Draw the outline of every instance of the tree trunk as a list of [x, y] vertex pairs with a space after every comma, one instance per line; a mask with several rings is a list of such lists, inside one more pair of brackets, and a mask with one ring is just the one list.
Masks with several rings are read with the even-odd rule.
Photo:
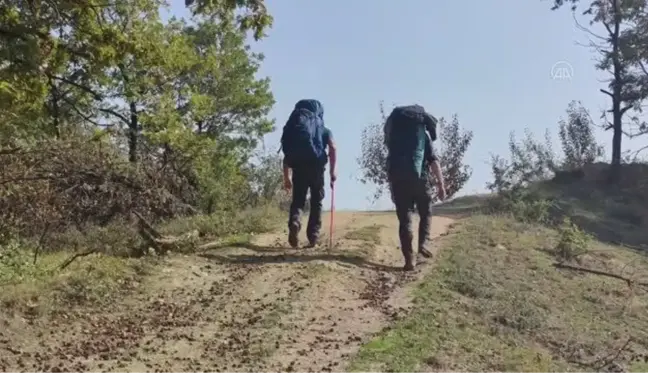
[[610, 179], [611, 182], [618, 182], [620, 178], [621, 156], [622, 130], [622, 119], [623, 113], [621, 108], [622, 92], [622, 66], [620, 61], [619, 44], [619, 40], [621, 19], [621, 15], [618, 9], [617, 0], [612, 1], [614, 16], [614, 29], [612, 37], [613, 51], [612, 49], [613, 70], [614, 76], [612, 97], [613, 127], [612, 156]]
[[129, 160], [132, 164], [137, 162], [139, 127], [137, 111], [136, 103], [131, 101], [130, 105], [130, 117], [129, 140]]
[[55, 138], [60, 138], [60, 117], [59, 96], [58, 89], [50, 77], [49, 81], [51, 100], [51, 105], [52, 125], [54, 128], [54, 134]]

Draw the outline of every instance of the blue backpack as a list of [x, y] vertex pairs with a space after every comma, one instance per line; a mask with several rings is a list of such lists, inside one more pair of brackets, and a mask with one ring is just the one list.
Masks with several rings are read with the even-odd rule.
[[319, 100], [305, 99], [297, 102], [288, 120], [283, 128], [283, 133], [281, 139], [281, 148], [285, 157], [288, 166], [293, 167], [296, 165], [322, 165], [326, 163], [326, 157], [325, 146], [323, 137], [324, 131], [323, 112], [323, 108]]

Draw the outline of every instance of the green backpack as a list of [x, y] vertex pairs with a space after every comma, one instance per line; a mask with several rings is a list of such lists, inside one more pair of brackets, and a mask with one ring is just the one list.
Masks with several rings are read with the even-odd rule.
[[425, 152], [426, 131], [432, 130], [430, 134], [432, 142], [436, 139], [436, 120], [426, 112], [422, 106], [418, 105], [395, 107], [386, 121], [384, 129], [385, 141], [388, 151], [387, 164], [388, 162], [388, 173], [392, 174], [393, 171], [409, 173], [421, 178]]

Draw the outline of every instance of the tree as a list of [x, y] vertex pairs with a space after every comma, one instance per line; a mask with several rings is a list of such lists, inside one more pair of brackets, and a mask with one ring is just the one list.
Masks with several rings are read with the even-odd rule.
[[[1, 142], [13, 142], [27, 138], [45, 138], [57, 132], [65, 114], [83, 118], [87, 122], [98, 118], [86, 104], [111, 100], [95, 89], [103, 87], [109, 77], [119, 71], [119, 64], [131, 64], [132, 60], [124, 62], [124, 54], [138, 54], [142, 58], [155, 47], [156, 33], [137, 34], [146, 24], [159, 28], [159, 22], [150, 22], [165, 4], [163, 0], [124, 1], [110, 2], [90, 0], [86, 1], [55, 0], [42, 2], [7, 0], [0, 5], [0, 124]], [[262, 0], [229, 0], [223, 1], [205, 0], [187, 1], [186, 5], [196, 17], [202, 17], [212, 23], [238, 29], [243, 33], [252, 29], [257, 40], [273, 22]], [[139, 126], [130, 121], [132, 144]], [[131, 15], [142, 14], [143, 20]], [[45, 110], [54, 116], [42, 115]], [[153, 40], [146, 39], [145, 36], [152, 36]], [[129, 79], [135, 79], [130, 72]]]
[[566, 121], [562, 119], [559, 123], [559, 134], [564, 155], [562, 168], [572, 170], [581, 168], [585, 165], [593, 162], [603, 155], [603, 147], [597, 144], [593, 131], [593, 124], [590, 116], [586, 109], [579, 103], [572, 101], [569, 105], [567, 112], [568, 116]]
[[[271, 131], [274, 123], [267, 117], [274, 101], [267, 78], [257, 76], [263, 56], [250, 51], [246, 32], [252, 30], [258, 39], [272, 21], [261, 0], [187, 1], [193, 15], [191, 20], [161, 21], [159, 14], [167, 2], [163, 0], [115, 1], [85, 1], [53, 0], [44, 2], [9, 0], [0, 4], [0, 156], [12, 158], [5, 163], [0, 205], [16, 207], [8, 213], [36, 232], [43, 226], [29, 222], [36, 215], [44, 223], [56, 212], [56, 219], [86, 221], [90, 224], [105, 225], [112, 219], [127, 218], [133, 210], [152, 220], [199, 211], [229, 211], [242, 208], [255, 181], [248, 171], [253, 150], [263, 135]], [[39, 197], [39, 201], [26, 206], [24, 200]], [[84, 219], [85, 215], [96, 215], [97, 219]]]
[[247, 198], [244, 192], [245, 175], [242, 171], [262, 137], [274, 129], [274, 122], [267, 117], [274, 103], [269, 78], [257, 78], [257, 74], [264, 55], [251, 52], [245, 42], [245, 33], [226, 24], [215, 24], [208, 20], [199, 20], [192, 26], [179, 22], [175, 27], [181, 31], [168, 58], [176, 61], [168, 73], [169, 88], [160, 93], [161, 99], [157, 100], [146, 120], [144, 133], [149, 143], [160, 148], [166, 163], [172, 160], [185, 166], [176, 170], [190, 176], [200, 187], [208, 210], [225, 208], [223, 201], [237, 201], [227, 209], [240, 205], [237, 200]]
[[[446, 122], [442, 117], [439, 121], [438, 127], [440, 148], [438, 154], [446, 183], [448, 199], [456, 194], [465, 184], [471, 176], [471, 168], [463, 163], [465, 154], [468, 149], [473, 137], [473, 132], [462, 130], [457, 117], [455, 115], [450, 123]], [[361, 171], [360, 181], [364, 184], [373, 184], [376, 188], [374, 200], [378, 199], [389, 187], [386, 167], [387, 149], [383, 140], [383, 127], [388, 115], [385, 111], [384, 105], [380, 103], [381, 122], [369, 124], [362, 130], [361, 155], [357, 160]], [[434, 176], [428, 173], [431, 183]], [[438, 200], [435, 194], [433, 202]]]
[[[610, 97], [612, 121], [606, 119], [605, 130], [613, 129], [612, 148], [612, 158], [611, 181], [617, 181], [620, 176], [620, 167], [622, 159], [622, 135], [635, 136], [645, 133], [647, 128], [641, 121], [631, 118], [632, 122], [639, 123], [638, 131], [633, 132], [626, 128], [629, 123], [624, 124], [625, 115], [630, 111], [641, 112], [641, 104], [648, 96], [648, 76], [641, 67], [641, 55], [648, 44], [638, 43], [646, 38], [644, 34], [647, 19], [646, 8], [647, 4], [645, 0], [593, 0], [585, 8], [582, 14], [590, 16], [590, 25], [601, 25], [605, 31], [605, 35], [598, 35], [584, 27], [578, 26], [591, 37], [589, 45], [600, 56], [596, 67], [601, 70], [609, 72], [611, 76], [608, 82], [608, 88], [600, 91]], [[554, 0], [554, 10], [567, 4], [571, 4], [571, 8], [574, 12], [581, 2], [577, 0]]]
[[552, 149], [550, 135], [548, 131], [545, 134], [545, 138], [544, 143], [537, 141], [532, 132], [526, 129], [525, 136], [522, 141], [517, 141], [514, 131], [510, 133], [509, 145], [510, 159], [506, 159], [498, 155], [491, 155], [491, 168], [494, 179], [493, 182], [487, 183], [487, 189], [500, 193], [503, 192], [516, 191], [526, 187], [535, 182], [549, 179], [556, 170], [556, 163], [555, 156]]

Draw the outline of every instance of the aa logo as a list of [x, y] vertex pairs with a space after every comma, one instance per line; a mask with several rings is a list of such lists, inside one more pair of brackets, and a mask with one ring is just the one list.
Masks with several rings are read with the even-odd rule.
[[552, 66], [550, 74], [553, 80], [571, 80], [574, 74], [572, 65], [565, 61], [558, 61]]

